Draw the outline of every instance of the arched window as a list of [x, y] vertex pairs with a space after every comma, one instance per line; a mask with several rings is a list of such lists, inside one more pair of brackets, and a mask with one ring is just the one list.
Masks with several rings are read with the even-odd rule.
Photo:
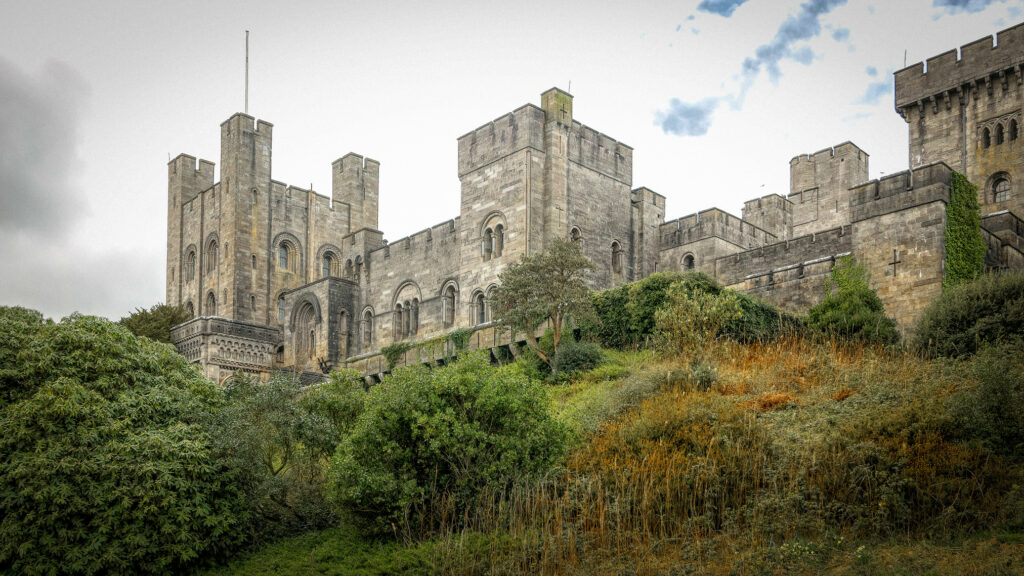
[[493, 248], [494, 257], [498, 257], [502, 255], [504, 239], [504, 229], [503, 225], [499, 223], [494, 227]]
[[487, 313], [486, 300], [483, 293], [478, 293], [474, 299], [474, 308], [476, 316], [477, 324], [484, 324], [487, 320]]
[[455, 320], [456, 292], [454, 285], [449, 285], [445, 290], [443, 294], [442, 307], [442, 312], [443, 322], [446, 326], [450, 326], [454, 324]]
[[210, 316], [214, 316], [217, 314], [216, 305], [216, 300], [214, 292], [210, 291], [207, 296], [205, 310], [205, 315]]
[[196, 266], [196, 254], [194, 249], [188, 251], [186, 258], [185, 277], [185, 282], [190, 282], [194, 279]]
[[216, 239], [211, 239], [207, 245], [206, 258], [206, 272], [209, 273], [216, 271], [218, 264], [218, 244]]
[[403, 307], [401, 303], [396, 303], [394, 311], [393, 328], [394, 339], [397, 341], [403, 339]]
[[580, 229], [577, 227], [573, 227], [570, 231], [569, 239], [573, 242], [577, 242], [581, 240], [582, 236]]
[[337, 276], [338, 268], [338, 258], [331, 250], [324, 253], [322, 260], [322, 277]]
[[193, 318], [195, 314], [194, 306], [192, 302], [188, 301], [185, 305], [185, 310], [189, 318]]
[[353, 275], [353, 263], [351, 259], [348, 259], [345, 266], [344, 274], [344, 278], [348, 279], [352, 279]]
[[484, 232], [481, 245], [481, 252], [482, 256], [485, 261], [491, 258], [494, 248], [494, 236], [491, 228], [487, 228]]
[[991, 144], [991, 137], [989, 128], [985, 127], [982, 132], [982, 144], [983, 148], [989, 148]]
[[1012, 141], [1016, 140], [1018, 136], [1018, 124], [1016, 120], [1011, 120], [1009, 124], [1008, 137], [1009, 140]]
[[282, 294], [278, 299], [277, 302], [278, 318], [278, 322], [283, 323], [285, 319], [285, 298]]
[[281, 242], [278, 247], [278, 267], [281, 269], [288, 270], [290, 262], [289, 261], [290, 253], [289, 246], [287, 242]]
[[612, 256], [612, 271], [617, 274], [622, 273], [622, 252], [621, 247], [618, 241], [614, 241], [611, 246]]
[[294, 344], [296, 353], [296, 359], [311, 359], [315, 357], [316, 335], [316, 329], [320, 319], [316, 308], [310, 301], [305, 301], [300, 306], [294, 318], [295, 340]]
[[1004, 126], [1000, 123], [996, 125], [995, 137], [995, 141], [996, 145], [1003, 144], [1004, 140]]
[[373, 328], [373, 316], [372, 311], [366, 310], [363, 315], [362, 328], [362, 344], [364, 350], [368, 350], [372, 342]]
[[694, 256], [691, 254], [687, 254], [683, 259], [683, 269], [688, 271], [694, 269]]
[[257, 265], [257, 260], [256, 255], [252, 255], [251, 258], [251, 265], [253, 269], [256, 269]]
[[993, 202], [1007, 202], [1010, 198], [1011, 187], [1009, 180], [1004, 177], [996, 179], [993, 185]]
[[250, 306], [251, 310], [255, 310], [256, 306], [256, 299], [254, 295], [250, 295]]

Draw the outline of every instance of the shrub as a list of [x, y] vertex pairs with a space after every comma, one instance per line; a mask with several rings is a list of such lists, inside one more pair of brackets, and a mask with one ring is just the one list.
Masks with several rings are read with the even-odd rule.
[[884, 314], [884, 308], [877, 294], [870, 288], [868, 274], [865, 268], [849, 257], [844, 257], [838, 261], [826, 283], [826, 297], [822, 302], [808, 311], [807, 323], [810, 328], [825, 334], [877, 344], [895, 344], [899, 338], [895, 322]]
[[381, 533], [401, 529], [404, 534], [417, 533], [439, 525], [446, 510], [448, 519], [464, 517], [475, 497], [486, 489], [500, 489], [518, 479], [531, 479], [547, 471], [562, 456], [566, 430], [548, 414], [544, 388], [507, 368], [491, 368], [483, 354], [475, 353], [445, 367], [432, 370], [421, 366], [401, 368], [371, 389], [351, 434], [343, 440], [333, 458], [330, 470], [331, 495], [346, 511]]
[[32, 346], [36, 343], [39, 332], [53, 323], [44, 319], [42, 314], [36, 311], [18, 307], [0, 307], [0, 409], [33, 393], [41, 383], [38, 378], [31, 373], [35, 366], [19, 359], [20, 355], [30, 353]]
[[362, 398], [365, 394], [360, 375], [354, 371], [332, 372], [328, 381], [311, 390], [303, 391], [292, 373], [274, 373], [269, 382], [261, 383], [251, 377], [239, 375], [229, 380], [225, 389], [226, 405], [219, 415], [215, 434], [221, 458], [239, 473], [239, 483], [244, 487], [251, 520], [249, 527], [250, 540], [257, 541], [313, 529], [323, 529], [338, 518], [326, 499], [326, 470], [331, 455], [362, 408]]
[[[56, 324], [42, 322], [40, 316], [6, 308], [0, 315], [4, 332], [17, 322], [32, 328], [23, 334], [16, 358], [2, 356], [4, 374], [18, 373], [21, 386], [14, 400], [0, 411], [0, 477], [0, 572], [23, 574], [112, 573], [176, 573], [196, 563], [222, 555], [241, 541], [238, 528], [245, 520], [244, 496], [232, 472], [216, 456], [210, 432], [211, 414], [220, 407], [220, 392], [170, 346], [134, 336], [124, 328], [100, 318], [74, 315]], [[6, 343], [18, 339], [4, 333]]]
[[659, 310], [656, 315], [656, 325], [662, 349], [672, 355], [692, 354], [702, 358], [711, 342], [717, 338], [722, 328], [742, 313], [739, 301], [734, 292], [728, 291], [713, 292], [700, 288], [694, 288], [684, 283], [676, 283], [671, 287], [668, 305]]
[[1024, 273], [986, 275], [973, 282], [961, 284], [946, 290], [924, 310], [914, 331], [916, 347], [930, 355], [956, 357], [974, 354], [983, 344], [992, 343], [1024, 337]]
[[590, 370], [600, 365], [603, 361], [603, 353], [597, 344], [589, 342], [577, 342], [571, 339], [565, 339], [554, 358], [556, 371], [560, 374], [569, 375]]
[[986, 347], [980, 351], [969, 369], [979, 385], [955, 396], [950, 400], [951, 408], [961, 438], [979, 440], [990, 452], [1020, 459], [1024, 445], [1024, 413], [1020, 408], [1024, 403], [1024, 345], [1019, 342], [1012, 345]]

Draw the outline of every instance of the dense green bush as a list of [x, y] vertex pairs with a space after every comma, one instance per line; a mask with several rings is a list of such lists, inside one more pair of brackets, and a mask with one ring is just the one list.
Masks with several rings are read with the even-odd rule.
[[359, 374], [353, 371], [332, 372], [329, 381], [304, 392], [293, 374], [278, 372], [267, 383], [261, 383], [253, 377], [237, 375], [228, 382], [225, 388], [226, 406], [219, 412], [215, 434], [220, 457], [233, 469], [238, 471], [238, 481], [244, 488], [250, 517], [249, 540], [256, 541], [328, 526], [336, 521], [337, 515], [326, 499], [326, 470], [332, 453], [361, 410], [364, 391]]
[[559, 375], [569, 375], [593, 369], [600, 365], [603, 360], [603, 355], [599, 346], [591, 342], [578, 342], [570, 338], [563, 340], [562, 345], [554, 357], [555, 369]]
[[915, 329], [915, 346], [930, 355], [956, 357], [974, 354], [984, 344], [1024, 338], [1024, 273], [1009, 274], [988, 274], [975, 281], [954, 286], [946, 290], [924, 310]]
[[826, 297], [821, 303], [808, 310], [807, 325], [820, 333], [879, 344], [894, 344], [900, 339], [894, 321], [885, 315], [883, 304], [875, 292], [870, 288], [868, 274], [865, 268], [849, 257], [844, 257], [838, 261], [826, 283]]
[[722, 332], [724, 327], [730, 322], [739, 318], [742, 313], [739, 300], [735, 292], [722, 290], [710, 291], [702, 287], [693, 287], [681, 281], [670, 287], [668, 304], [659, 309], [656, 315], [656, 328], [661, 349], [671, 355], [690, 355], [696, 358], [704, 358], [709, 348]]
[[330, 466], [331, 496], [350, 514], [365, 521], [369, 528], [388, 533], [400, 529], [405, 535], [438, 526], [446, 513], [460, 519], [481, 491], [509, 485], [515, 480], [531, 479], [547, 471], [563, 453], [566, 431], [548, 412], [543, 387], [526, 379], [511, 368], [492, 368], [482, 354], [473, 353], [452, 364], [432, 370], [421, 366], [401, 368], [371, 389], [351, 434], [341, 442]]
[[182, 305], [173, 306], [168, 304], [158, 304], [148, 309], [138, 308], [128, 316], [121, 318], [119, 323], [137, 336], [144, 336], [160, 342], [171, 343], [171, 328], [190, 320], [191, 316]]
[[[656, 313], [669, 302], [670, 287], [677, 284], [680, 290], [688, 294], [698, 290], [716, 296], [725, 289], [704, 273], [682, 273], [666, 272], [654, 274], [643, 280], [593, 294], [594, 307], [599, 320], [596, 326], [586, 328], [597, 335], [597, 340], [604, 346], [610, 348], [627, 348], [653, 343], [656, 324]], [[785, 331], [798, 329], [799, 323], [796, 318], [753, 296], [741, 293], [734, 293], [742, 313], [730, 319], [722, 326], [721, 334], [736, 340], [746, 342], [771, 340]]]
[[[12, 400], [0, 410], [0, 553], [0, 572], [23, 574], [172, 573], [183, 571], [187, 566], [221, 556], [241, 541], [237, 528], [245, 522], [244, 495], [231, 470], [217, 458], [209, 425], [222, 400], [217, 389], [170, 346], [135, 337], [127, 329], [100, 318], [74, 315], [56, 324], [42, 321], [41, 316], [21, 309], [1, 308], [0, 313], [0, 340], [15, 347], [0, 352], [3, 398]], [[19, 335], [9, 333], [18, 326], [26, 329]]]
[[1024, 404], [1024, 344], [1020, 341], [1012, 344], [986, 347], [979, 352], [970, 368], [977, 385], [953, 397], [950, 403], [957, 427], [957, 435], [963, 439], [980, 441], [991, 452], [1020, 460], [1024, 457], [1024, 412], [1021, 408]]

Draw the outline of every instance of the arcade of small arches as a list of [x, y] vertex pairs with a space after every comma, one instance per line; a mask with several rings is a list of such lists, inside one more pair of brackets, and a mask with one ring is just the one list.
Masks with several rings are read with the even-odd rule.
[[981, 139], [982, 147], [987, 149], [994, 145], [1001, 145], [1005, 142], [1010, 141], [1014, 141], [1018, 138], [1019, 132], [1018, 123], [1016, 119], [1009, 119], [1004, 129], [1004, 121], [995, 122], [993, 126], [985, 126], [982, 128]]

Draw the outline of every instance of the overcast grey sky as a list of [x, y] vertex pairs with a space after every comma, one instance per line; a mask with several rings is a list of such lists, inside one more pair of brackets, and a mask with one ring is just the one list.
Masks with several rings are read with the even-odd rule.
[[275, 124], [273, 178], [330, 195], [330, 162], [352, 150], [381, 161], [380, 226], [391, 241], [457, 215], [459, 203], [455, 138], [526, 103], [539, 104], [539, 93], [553, 86], [572, 90], [576, 119], [634, 147], [634, 183], [665, 194], [669, 219], [716, 205], [738, 215], [743, 201], [769, 193], [787, 194], [789, 159], [849, 140], [871, 154], [871, 177], [906, 168], [906, 125], [893, 110], [892, 71], [911, 64], [1020, 22], [1024, 0], [701, 0], [670, 2], [455, 1], [451, 2], [294, 1], [198, 2], [0, 0], [0, 305], [25, 305], [57, 318], [76, 311], [115, 318], [163, 300], [166, 220], [166, 161], [181, 152], [219, 162], [219, 124], [244, 106], [244, 30], [251, 30], [251, 114]]

